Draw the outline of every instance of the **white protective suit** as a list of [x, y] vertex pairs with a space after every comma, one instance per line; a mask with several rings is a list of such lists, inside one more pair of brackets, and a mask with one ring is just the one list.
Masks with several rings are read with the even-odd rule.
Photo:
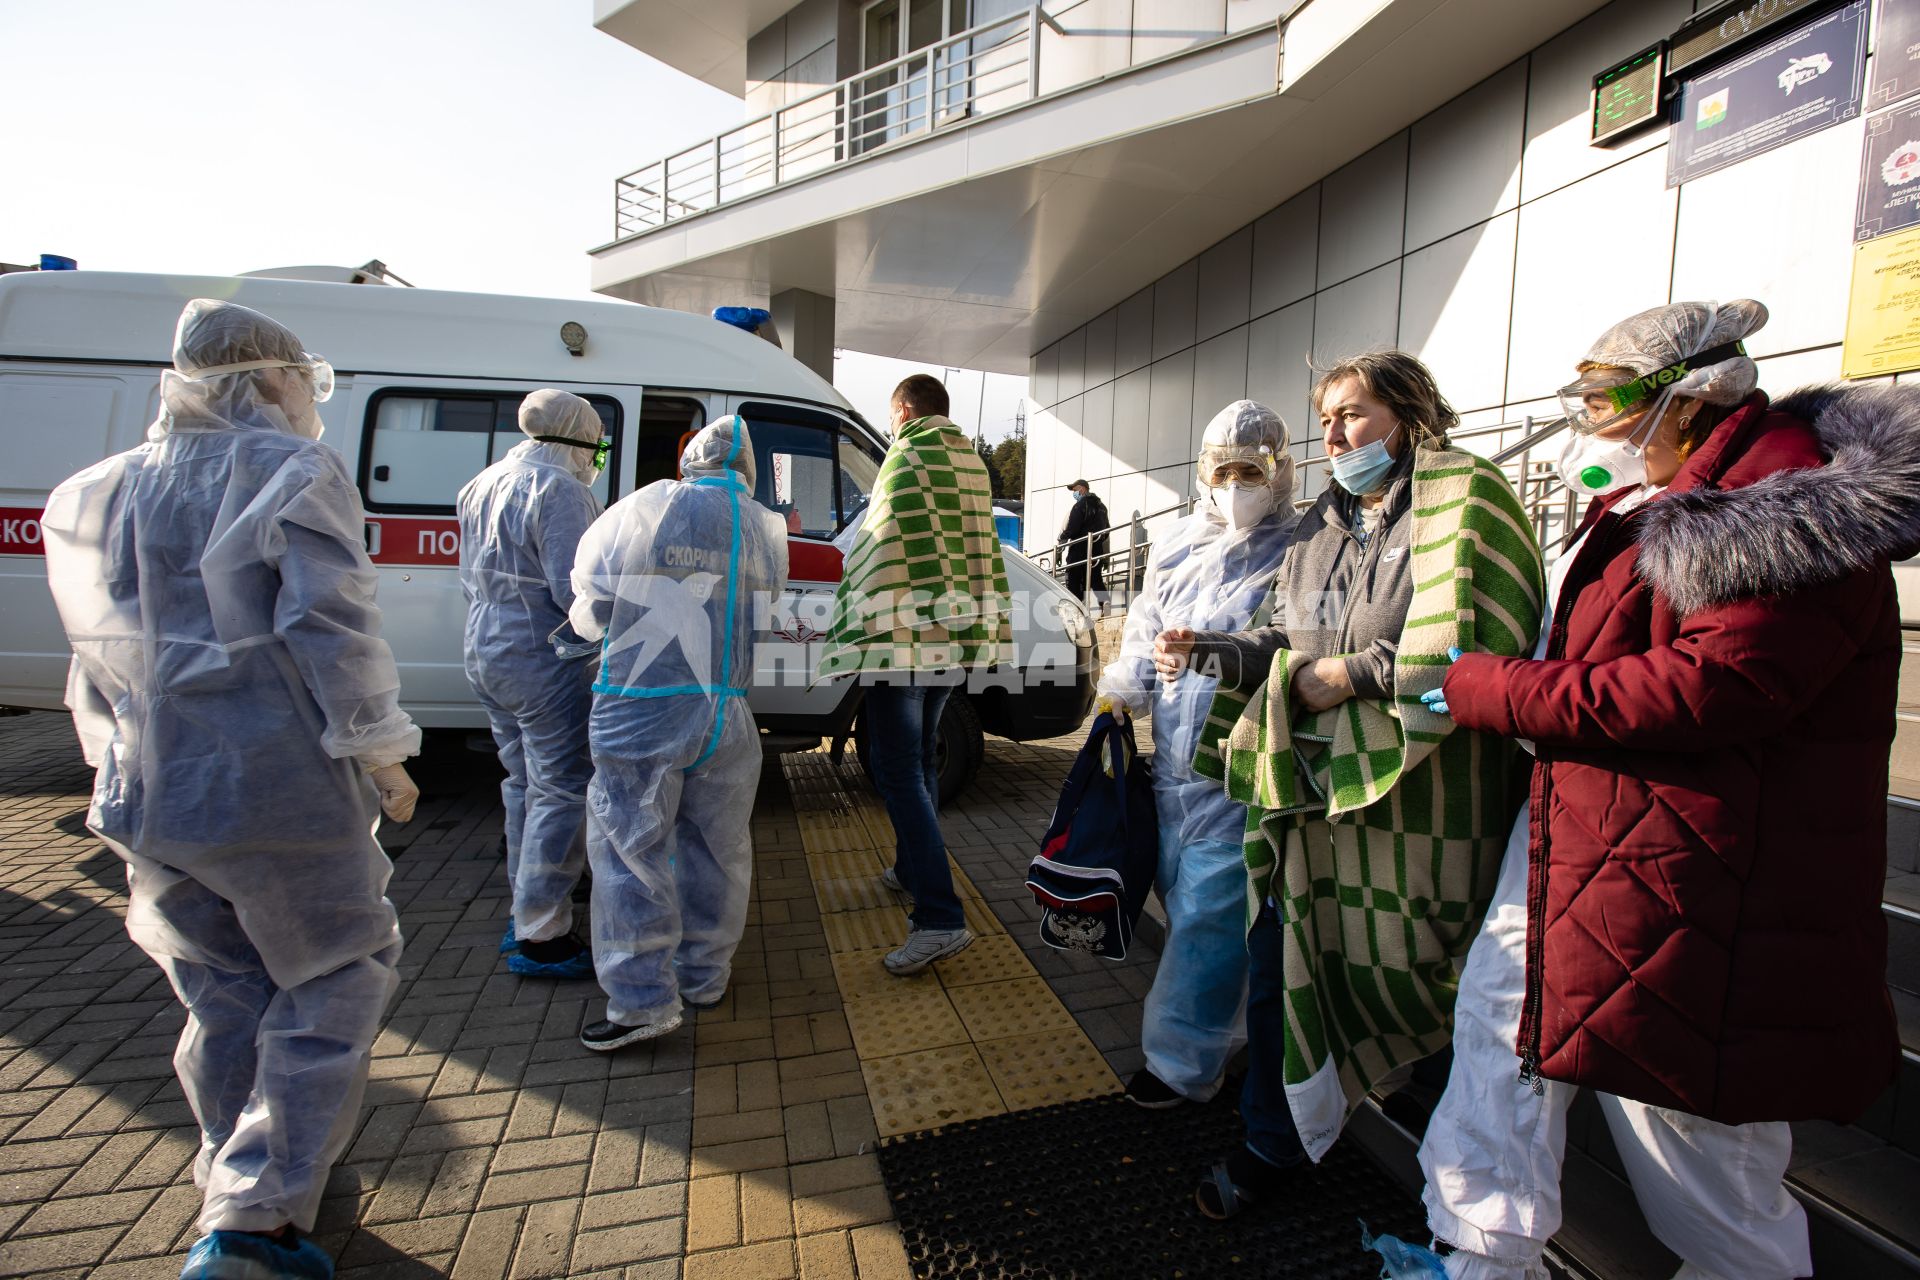
[[[1529, 814], [1523, 807], [1509, 836], [1492, 902], [1462, 971], [1454, 1016], [1454, 1061], [1448, 1084], [1418, 1152], [1430, 1229], [1461, 1250], [1444, 1260], [1450, 1280], [1547, 1280], [1543, 1250], [1562, 1222], [1561, 1175], [1569, 1110], [1579, 1090], [1562, 1082], [1543, 1080], [1540, 1094], [1519, 1081], [1518, 1028], [1525, 995]], [[1611, 1095], [1595, 1095], [1649, 1227], [1685, 1263], [1673, 1280], [1781, 1280], [1812, 1274], [1806, 1214], [1782, 1184], [1791, 1152], [1791, 1130], [1785, 1122], [1729, 1125]], [[1548, 576], [1548, 606], [1533, 658], [1544, 657], [1556, 601], [1580, 546], [1578, 539], [1559, 554]], [[1622, 514], [1654, 496], [1647, 490], [1623, 500], [1614, 510]]]
[[1292, 507], [1293, 474], [1286, 427], [1271, 408], [1242, 400], [1216, 414], [1203, 436], [1203, 451], [1265, 450], [1272, 460], [1272, 512], [1251, 528], [1233, 531], [1203, 477], [1199, 507], [1155, 540], [1142, 591], [1130, 606], [1119, 656], [1101, 674], [1098, 689], [1137, 716], [1151, 715], [1155, 755], [1153, 774], [1160, 835], [1157, 887], [1169, 917], [1168, 941], [1143, 1010], [1142, 1042], [1148, 1071], [1183, 1096], [1202, 1102], [1216, 1093], [1229, 1058], [1244, 1041], [1248, 957], [1245, 942], [1244, 806], [1230, 799], [1216, 782], [1197, 776], [1190, 768], [1218, 680], [1190, 670], [1173, 682], [1158, 681], [1152, 661], [1153, 641], [1166, 628], [1243, 631], [1269, 596], [1297, 516]]
[[416, 753], [421, 734], [398, 705], [399, 675], [380, 628], [359, 500], [340, 455], [322, 444], [299, 340], [270, 318], [232, 304], [196, 299], [183, 312], [149, 443], [85, 469], [52, 492], [44, 517], [49, 582], [75, 654], [68, 695], [88, 760], [99, 769], [87, 825], [128, 862], [130, 935], [164, 968], [190, 1014], [175, 1061], [203, 1133], [195, 1178], [205, 1191], [203, 1230], [311, 1229], [329, 1169], [354, 1126], [380, 1014], [395, 985], [401, 933], [384, 891], [392, 867], [372, 835], [380, 813], [367, 772]]
[[609, 997], [607, 1020], [627, 1027], [662, 1023], [679, 1014], [682, 998], [705, 1005], [723, 996], [745, 921], [752, 868], [750, 821], [761, 765], [761, 745], [745, 695], [752, 678], [756, 620], [767, 621], [788, 577], [785, 522], [752, 498], [756, 463], [745, 421], [731, 415], [700, 430], [681, 455], [682, 480], [654, 482], [613, 505], [583, 536], [573, 574], [572, 626], [587, 640], [605, 639], [589, 726], [595, 773], [588, 793], [588, 856], [594, 879], [592, 939], [596, 972]]
[[506, 776], [502, 784], [507, 865], [516, 939], [538, 941], [561, 937], [573, 927], [572, 893], [585, 864], [584, 828], [587, 785], [593, 770], [586, 737], [594, 663], [558, 657], [548, 637], [565, 623], [573, 598], [571, 576], [578, 542], [602, 510], [592, 491], [594, 447], [602, 436], [602, 422], [589, 402], [564, 390], [542, 389], [527, 395], [519, 411], [519, 428], [530, 437], [557, 437], [577, 444], [529, 438], [468, 483], [459, 494], [462, 587], [468, 606], [464, 645], [466, 675], [487, 714]]

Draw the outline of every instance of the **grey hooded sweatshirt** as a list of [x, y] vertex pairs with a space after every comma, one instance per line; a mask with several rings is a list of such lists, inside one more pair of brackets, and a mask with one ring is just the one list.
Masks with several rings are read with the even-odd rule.
[[1205, 670], [1216, 664], [1222, 687], [1246, 692], [1267, 679], [1274, 653], [1283, 648], [1315, 658], [1343, 656], [1357, 698], [1391, 698], [1395, 689], [1394, 662], [1413, 592], [1410, 551], [1413, 450], [1406, 451], [1389, 474], [1380, 527], [1362, 538], [1361, 500], [1330, 484], [1296, 527], [1277, 577], [1280, 593], [1271, 626], [1247, 632], [1198, 631], [1191, 661]]

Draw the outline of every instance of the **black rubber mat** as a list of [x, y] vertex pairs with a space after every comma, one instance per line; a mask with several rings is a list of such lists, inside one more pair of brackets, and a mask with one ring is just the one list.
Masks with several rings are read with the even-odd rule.
[[1417, 1201], [1348, 1141], [1341, 1141], [1318, 1166], [1300, 1172], [1285, 1194], [1223, 1223], [1207, 1220], [1194, 1205], [1194, 1189], [1211, 1165], [1242, 1140], [1232, 1089], [1212, 1103], [1164, 1111], [1147, 1111], [1114, 1096], [991, 1118], [888, 1142], [878, 1156], [914, 1274], [922, 1280], [1001, 1280], [1004, 1276], [1054, 1280], [1210, 1279], [1222, 1275], [1370, 1280], [1380, 1275], [1381, 1258], [1360, 1248], [1361, 1219], [1372, 1229], [1426, 1242], [1424, 1216]]

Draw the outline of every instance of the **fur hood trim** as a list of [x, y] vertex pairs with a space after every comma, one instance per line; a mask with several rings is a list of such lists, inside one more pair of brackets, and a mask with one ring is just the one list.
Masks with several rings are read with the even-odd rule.
[[1920, 552], [1920, 389], [1903, 385], [1856, 386], [1831, 384], [1804, 388], [1773, 402], [1771, 409], [1811, 422], [1828, 462], [1825, 466], [1781, 471], [1736, 489], [1703, 488], [1672, 494], [1642, 509], [1637, 568], [1681, 617], [1740, 599], [1793, 593]]

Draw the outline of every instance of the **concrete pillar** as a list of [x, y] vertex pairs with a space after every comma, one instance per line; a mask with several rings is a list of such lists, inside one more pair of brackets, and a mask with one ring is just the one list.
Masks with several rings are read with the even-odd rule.
[[833, 374], [835, 299], [796, 287], [771, 297], [769, 309], [785, 350], [821, 377], [831, 382]]

